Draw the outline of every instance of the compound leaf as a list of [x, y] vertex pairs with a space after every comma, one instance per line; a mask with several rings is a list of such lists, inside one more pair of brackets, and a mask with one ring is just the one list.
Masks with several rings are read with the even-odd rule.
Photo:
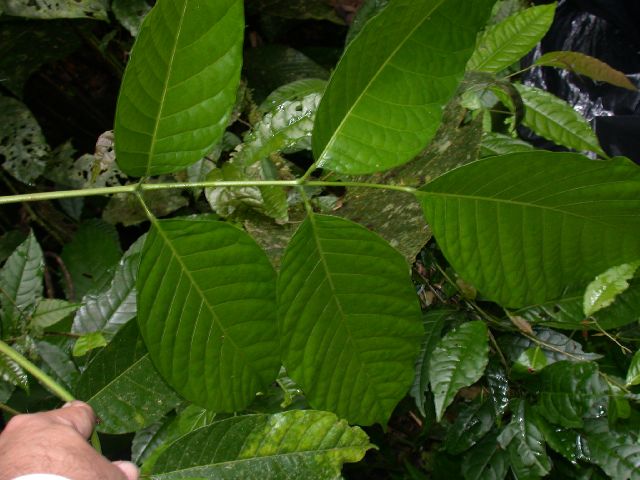
[[100, 414], [101, 422], [98, 426], [99, 431], [112, 434], [131, 432], [145, 427], [161, 418], [178, 404], [181, 400], [163, 381], [151, 362], [135, 322], [129, 322], [114, 338], [110, 344], [97, 354], [80, 377], [76, 389], [77, 396], [86, 401]]
[[637, 260], [640, 255], [640, 238], [637, 234], [640, 228], [640, 168], [628, 160], [594, 161], [577, 154], [536, 151], [486, 158], [451, 171], [423, 187], [418, 192], [427, 219], [444, 254], [461, 276], [489, 298], [505, 306], [516, 307], [540, 303], [561, 296], [567, 285], [583, 285], [610, 266]]
[[153, 480], [169, 480], [195, 477], [216, 478], [221, 480], [248, 479], [277, 480], [293, 476], [307, 480], [321, 480], [339, 478], [342, 463], [360, 461], [367, 450], [372, 447], [366, 434], [359, 427], [349, 427], [347, 423], [328, 412], [294, 410], [273, 415], [249, 415], [230, 418], [196, 430], [173, 443], [157, 460], [149, 476]]
[[492, 73], [498, 73], [518, 61], [532, 49], [536, 46], [549, 29], [553, 21], [556, 8], [556, 2], [548, 5], [542, 5], [529, 8], [514, 14], [497, 24], [490, 27], [482, 36], [476, 48], [467, 65], [467, 70], [471, 70]]
[[405, 260], [381, 238], [359, 225], [341, 218], [314, 214], [307, 218], [293, 237], [283, 257], [278, 284], [280, 339], [284, 365], [289, 375], [304, 391], [307, 399], [314, 408], [332, 411], [351, 422], [365, 425], [377, 422], [385, 424], [395, 406], [406, 393], [413, 379], [414, 362], [419, 350], [423, 330], [420, 320], [420, 312]]
[[585, 315], [589, 316], [612, 304], [615, 300], [617, 296], [629, 288], [629, 281], [634, 275], [636, 271], [640, 266], [640, 261], [614, 266], [598, 276], [587, 287], [584, 295], [583, 308]]
[[525, 106], [525, 113], [523, 124], [537, 134], [557, 144], [579, 151], [592, 151], [606, 157], [595, 134], [586, 120], [565, 101], [543, 90], [530, 86], [515, 84]]
[[138, 298], [138, 321], [152, 360], [165, 379], [185, 398], [210, 410], [234, 412], [246, 407], [258, 392], [266, 388], [275, 378], [280, 367], [276, 322], [275, 273], [265, 254], [245, 232], [229, 224], [202, 217], [154, 221], [144, 245], [137, 282]]
[[471, 385], [480, 379], [488, 362], [488, 333], [486, 325], [480, 321], [471, 321], [463, 324], [443, 337], [432, 353], [429, 369], [430, 388], [433, 393], [437, 420], [441, 420], [447, 407], [451, 404], [458, 390]]
[[535, 65], [556, 67], [566, 69], [578, 74], [586, 76], [597, 81], [601, 81], [633, 91], [638, 91], [637, 87], [627, 78], [625, 74], [613, 68], [607, 64], [595, 58], [580, 52], [566, 51], [554, 51], [546, 53], [536, 60]]
[[115, 126], [117, 162], [124, 173], [133, 176], [147, 176], [173, 172], [184, 168], [204, 157], [222, 137], [235, 101], [240, 75], [244, 22], [242, 0], [218, 0], [212, 3], [194, 0], [158, 1], [143, 23], [124, 76], [117, 107]]
[[470, 2], [462, 0], [398, 0], [389, 4], [381, 13], [371, 19], [347, 48], [331, 79], [318, 109], [313, 135], [313, 152], [318, 166], [342, 173], [361, 174], [385, 170], [407, 162], [420, 152], [434, 135], [440, 123], [443, 107], [453, 95], [464, 72], [464, 68], [474, 46], [476, 34], [488, 17], [493, 1], [481, 0]]

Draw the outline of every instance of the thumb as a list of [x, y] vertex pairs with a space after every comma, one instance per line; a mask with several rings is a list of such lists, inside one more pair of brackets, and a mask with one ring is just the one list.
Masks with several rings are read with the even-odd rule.
[[125, 476], [127, 480], [138, 480], [139, 476], [139, 472], [137, 467], [133, 463], [124, 461], [117, 461], [111, 463], [120, 470]]

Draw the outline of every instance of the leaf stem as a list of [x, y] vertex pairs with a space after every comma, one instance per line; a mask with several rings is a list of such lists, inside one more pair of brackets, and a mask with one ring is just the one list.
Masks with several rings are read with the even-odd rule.
[[22, 413], [18, 411], [7, 405], [3, 403], [0, 403], [0, 410], [4, 411], [9, 414], [13, 416], [19, 415]]

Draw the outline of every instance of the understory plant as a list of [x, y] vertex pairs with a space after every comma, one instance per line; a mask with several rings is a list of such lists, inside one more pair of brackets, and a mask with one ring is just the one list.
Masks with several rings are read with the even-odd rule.
[[[341, 478], [344, 463], [347, 477], [500, 479], [507, 478], [640, 478], [638, 321], [640, 317], [640, 168], [625, 157], [609, 158], [587, 122], [565, 102], [544, 91], [518, 82], [518, 63], [550, 28], [556, 4], [537, 6], [506, 0], [400, 0], [364, 2], [351, 25], [346, 46], [329, 79], [307, 76], [277, 86], [260, 98], [242, 75], [245, 10], [272, 10], [340, 21], [324, 1], [305, 6], [241, 0], [159, 0], [151, 10], [138, 1], [141, 27], [112, 3], [112, 13], [137, 37], [120, 86], [114, 129], [99, 138], [96, 154], [76, 158], [64, 146], [53, 151], [40, 140], [38, 125], [17, 95], [0, 97], [3, 114], [16, 120], [0, 130], [4, 174], [26, 185], [24, 193], [0, 197], [0, 204], [56, 200], [62, 210], [84, 221], [55, 258], [62, 274], [53, 280], [36, 234], [2, 236], [0, 373], [0, 403], [7, 414], [55, 405], [36, 381], [62, 400], [78, 398], [91, 404], [100, 418], [98, 433], [127, 436], [132, 457], [149, 479]], [[539, 68], [558, 68], [632, 90], [636, 88], [621, 72], [578, 52], [554, 52], [535, 59]], [[51, 6], [10, 1], [0, 4], [9, 15], [43, 16]], [[540, 151], [517, 136], [524, 127], [570, 151]], [[123, 251], [114, 222], [148, 229]], [[99, 219], [83, 215], [85, 197], [109, 196]], [[70, 2], [101, 19], [101, 2]]]

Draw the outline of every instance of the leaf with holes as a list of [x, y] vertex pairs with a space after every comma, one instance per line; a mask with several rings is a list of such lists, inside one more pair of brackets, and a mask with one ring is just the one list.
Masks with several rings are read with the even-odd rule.
[[551, 4], [532, 7], [519, 12], [488, 28], [481, 38], [467, 66], [468, 70], [497, 73], [517, 62], [532, 49], [536, 46], [549, 29], [553, 21], [556, 8], [556, 2]]
[[460, 389], [471, 385], [480, 379], [488, 362], [488, 331], [486, 326], [481, 320], [464, 323], [443, 337], [432, 353], [429, 370], [430, 385], [433, 393], [437, 420], [441, 421], [446, 409], [452, 402], [456, 394]]
[[525, 116], [523, 120], [523, 124], [537, 134], [557, 144], [579, 151], [592, 151], [602, 156], [606, 156], [599, 143], [598, 139], [587, 121], [570, 105], [563, 100], [543, 90], [530, 86], [514, 84], [520, 94], [525, 105]]
[[359, 427], [349, 427], [346, 422], [327, 412], [294, 410], [273, 415], [249, 415], [230, 418], [199, 429], [177, 440], [158, 459], [148, 477], [152, 480], [168, 480], [188, 478], [218, 478], [222, 480], [247, 479], [277, 480], [293, 476], [307, 480], [321, 480], [339, 478], [342, 463], [360, 461], [368, 449], [372, 448], [365, 433]]
[[218, 0], [214, 2], [204, 2], [193, 0], [159, 1], [145, 19], [131, 54], [120, 91], [115, 122], [117, 164], [126, 174], [134, 176], [149, 176], [181, 170], [205, 156], [222, 137], [235, 101], [240, 75], [244, 22], [242, 0]]
[[278, 282], [280, 341], [283, 362], [289, 375], [304, 391], [307, 399], [314, 408], [331, 411], [353, 423], [365, 425], [377, 422], [385, 425], [393, 409], [406, 393], [413, 379], [414, 365], [423, 332], [418, 304], [406, 261], [382, 239], [358, 224], [335, 217], [312, 214], [304, 221], [292, 239], [283, 257]]
[[474, 46], [476, 35], [488, 17], [493, 1], [481, 0], [470, 2], [462, 0], [396, 0], [368, 22], [360, 33], [349, 45], [334, 72], [318, 109], [313, 135], [313, 151], [318, 167], [342, 173], [360, 174], [386, 170], [407, 162], [419, 153], [434, 136], [442, 118], [442, 109], [453, 95], [464, 72], [464, 68]]
[[640, 265], [640, 261], [614, 266], [603, 273], [598, 275], [587, 287], [584, 295], [583, 308], [585, 315], [589, 316], [609, 306], [615, 301], [616, 297], [629, 288], [629, 280], [633, 278]]
[[31, 231], [26, 240], [20, 244], [10, 256], [0, 271], [0, 303], [2, 307], [2, 334], [4, 338], [22, 333], [21, 329], [26, 323], [32, 311], [42, 296], [43, 289], [42, 285], [44, 268], [44, 259], [42, 249]]
[[152, 364], [135, 322], [129, 322], [114, 338], [110, 344], [97, 354], [81, 375], [76, 388], [77, 397], [87, 402], [100, 414], [101, 422], [97, 427], [101, 432], [115, 434], [131, 432], [147, 426], [161, 418], [178, 404], [181, 400], [164, 382]]
[[262, 391], [276, 378], [280, 364], [275, 310], [275, 273], [265, 254], [245, 232], [229, 224], [201, 217], [154, 221], [144, 246], [138, 276], [138, 319], [144, 339], [154, 364], [172, 387], [188, 400], [211, 410], [232, 412], [241, 410], [252, 401], [256, 393]]
[[566, 51], [554, 51], [546, 53], [536, 60], [535, 65], [556, 67], [566, 69], [578, 74], [586, 76], [597, 81], [601, 81], [633, 91], [638, 91], [637, 87], [629, 80], [625, 74], [613, 68], [607, 64], [595, 58], [580, 52]]
[[458, 273], [487, 297], [507, 307], [517, 307], [540, 303], [560, 296], [568, 285], [585, 285], [598, 274], [611, 266], [636, 260], [640, 255], [640, 196], [640, 167], [623, 158], [609, 161], [595, 161], [577, 154], [534, 151], [486, 158], [451, 171], [423, 187], [418, 192], [427, 219], [444, 254]]

